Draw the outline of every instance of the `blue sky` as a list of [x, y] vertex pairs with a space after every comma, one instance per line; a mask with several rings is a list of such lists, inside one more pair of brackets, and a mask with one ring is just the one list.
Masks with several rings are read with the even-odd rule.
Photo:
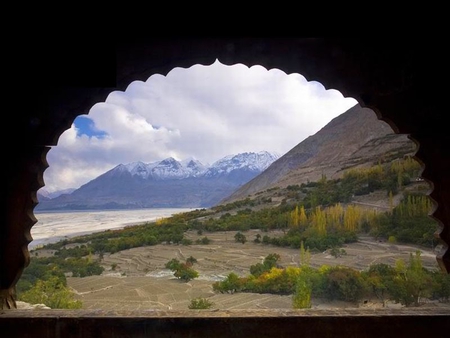
[[181, 160], [193, 157], [205, 164], [210, 164], [227, 155], [245, 152], [265, 150], [283, 155], [307, 137], [314, 134], [335, 117], [343, 113], [357, 103], [353, 98], [344, 98], [338, 90], [324, 87], [320, 83], [296, 73], [287, 74], [277, 69], [268, 70], [258, 65], [248, 67], [242, 64], [227, 66], [217, 61], [211, 65], [194, 65], [189, 68], [175, 68], [166, 75], [155, 74], [145, 81], [132, 81], [125, 91], [112, 91], [104, 102], [98, 102], [90, 109], [89, 114], [77, 117], [71, 128], [62, 134], [57, 145], [50, 150], [47, 156], [49, 166], [44, 173], [45, 190], [52, 192], [69, 188], [77, 188], [116, 166], [137, 161], [148, 163], [171, 157]]
[[74, 128], [76, 129], [77, 133], [77, 137], [81, 137], [83, 135], [87, 135], [85, 136], [92, 137], [103, 138], [107, 136], [109, 134], [105, 131], [100, 130], [95, 126], [95, 122], [88, 116], [80, 116], [75, 119], [74, 124]]

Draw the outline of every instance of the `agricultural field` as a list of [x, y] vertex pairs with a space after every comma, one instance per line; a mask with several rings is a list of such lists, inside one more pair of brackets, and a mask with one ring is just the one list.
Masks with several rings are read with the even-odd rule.
[[[257, 235], [281, 236], [283, 231], [265, 232], [258, 230], [250, 230], [243, 233], [248, 241], [243, 244], [234, 240], [235, 231], [204, 233], [200, 235], [195, 232], [189, 232], [185, 235], [194, 242], [206, 236], [212, 241], [207, 245], [180, 245], [164, 244], [135, 248], [111, 254], [104, 254], [102, 261], [105, 270], [102, 275], [81, 278], [67, 277], [68, 284], [76, 294], [76, 298], [82, 301], [84, 309], [121, 310], [186, 310], [191, 300], [195, 298], [206, 298], [214, 303], [211, 309], [227, 310], [232, 309], [292, 309], [292, 296], [248, 293], [220, 294], [213, 291], [212, 284], [216, 281], [223, 280], [231, 271], [242, 277], [249, 275], [250, 266], [262, 262], [268, 254], [273, 253], [280, 255], [279, 264], [284, 267], [299, 265], [300, 250], [253, 243]], [[332, 256], [329, 251], [311, 254], [310, 266], [317, 267], [324, 265], [344, 265], [361, 270], [372, 264], [381, 263], [394, 264], [397, 259], [402, 258], [407, 262], [410, 254], [420, 250], [424, 268], [438, 269], [435, 252], [430, 249], [409, 245], [402, 245], [376, 241], [368, 237], [343, 247], [346, 253], [339, 257]], [[199, 273], [199, 277], [188, 282], [181, 281], [174, 277], [172, 271], [165, 268], [165, 264], [173, 258], [184, 261], [191, 256], [197, 260], [193, 267]], [[313, 299], [313, 308], [370, 306], [361, 304], [329, 303]], [[371, 307], [382, 305], [370, 303]], [[398, 304], [390, 304], [392, 308]]]

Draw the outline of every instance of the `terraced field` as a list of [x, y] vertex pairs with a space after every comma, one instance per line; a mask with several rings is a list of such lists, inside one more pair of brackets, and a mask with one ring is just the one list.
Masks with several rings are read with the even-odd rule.
[[[213, 241], [207, 245], [160, 245], [130, 249], [113, 254], [106, 254], [102, 261], [105, 270], [102, 276], [79, 278], [68, 278], [69, 285], [76, 292], [77, 298], [83, 301], [83, 308], [88, 309], [121, 310], [186, 310], [191, 300], [198, 297], [207, 298], [214, 303], [212, 308], [221, 310], [236, 309], [292, 309], [291, 296], [284, 296], [265, 294], [237, 293], [233, 294], [215, 294], [212, 289], [213, 282], [222, 279], [231, 272], [244, 276], [248, 275], [250, 266], [262, 261], [270, 253], [280, 254], [280, 265], [286, 266], [299, 264], [299, 250], [253, 243], [257, 235], [281, 236], [282, 232], [264, 233], [258, 230], [252, 230], [244, 233], [247, 239], [246, 244], [236, 243], [234, 239], [235, 232], [216, 232], [199, 235], [193, 231], [186, 236], [194, 241], [206, 236]], [[420, 248], [414, 246], [398, 245], [375, 241], [369, 237], [355, 243], [345, 246], [346, 255], [336, 258], [326, 252], [311, 254], [311, 266], [318, 267], [324, 264], [333, 265], [343, 264], [358, 269], [365, 269], [369, 264], [382, 263], [393, 264], [399, 257], [407, 261], [410, 253], [413, 253]], [[163, 266], [174, 257], [182, 261], [191, 256], [198, 259], [193, 268], [199, 272], [199, 277], [187, 283], [180, 281], [173, 276], [171, 271]], [[437, 269], [436, 253], [420, 247], [424, 266], [430, 269]], [[327, 304], [313, 300], [313, 307], [354, 306], [350, 304]]]

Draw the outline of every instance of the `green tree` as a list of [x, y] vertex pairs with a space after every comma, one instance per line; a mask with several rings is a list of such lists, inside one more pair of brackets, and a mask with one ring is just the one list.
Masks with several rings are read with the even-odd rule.
[[272, 268], [277, 266], [277, 263], [280, 258], [280, 255], [275, 253], [270, 253], [272, 254], [267, 255], [264, 260], [263, 263], [258, 263], [250, 267], [250, 272], [253, 276], [258, 277], [263, 274], [263, 273], [271, 270]]
[[433, 280], [431, 274], [423, 267], [421, 257], [421, 252], [417, 250], [414, 256], [411, 252], [407, 266], [401, 259], [397, 260], [395, 268], [397, 273], [392, 283], [388, 289], [394, 300], [406, 306], [413, 306], [411, 305], [419, 306], [421, 297], [431, 297], [433, 290]]
[[365, 279], [369, 289], [378, 299], [384, 303], [389, 296], [388, 289], [390, 284], [391, 285], [396, 274], [396, 270], [392, 266], [382, 263], [371, 265], [367, 270], [362, 273], [364, 279]]
[[247, 240], [245, 235], [240, 232], [237, 232], [234, 237], [236, 242], [244, 244]]
[[174, 258], [165, 264], [165, 268], [169, 269], [173, 271], [178, 270], [181, 264], [181, 263], [178, 259]]
[[56, 277], [64, 282], [66, 281], [65, 275], [63, 270], [58, 262], [58, 258], [54, 257], [50, 257], [48, 258], [32, 258], [28, 267], [24, 271], [21, 278], [17, 284], [17, 293], [20, 294], [32, 288], [36, 284], [37, 280], [46, 280], [52, 277]]
[[190, 267], [186, 264], [182, 263], [178, 269], [174, 272], [174, 276], [183, 281], [187, 282], [199, 276], [199, 273], [195, 270]]
[[191, 266], [195, 263], [197, 263], [197, 259], [192, 256], [188, 257], [186, 260], [186, 265], [187, 263], [190, 267]]
[[301, 273], [297, 279], [295, 287], [295, 291], [292, 298], [293, 302], [293, 308], [298, 309], [311, 308], [312, 302], [311, 303], [312, 286], [311, 281], [308, 277], [307, 273]]
[[242, 285], [241, 279], [239, 277], [236, 273], [232, 272], [230, 273], [229, 273], [225, 280], [213, 283], [213, 290], [216, 291], [223, 293], [226, 292], [232, 292], [241, 291]]
[[439, 270], [434, 272], [433, 273], [433, 281], [434, 279], [433, 288], [433, 299], [437, 299], [441, 302], [449, 302], [450, 300], [450, 274]]
[[199, 276], [198, 272], [192, 268], [193, 264], [198, 261], [192, 256], [190, 256], [186, 261], [185, 263], [181, 263], [178, 259], [174, 258], [165, 264], [165, 267], [169, 269], [174, 272], [174, 276], [183, 281], [187, 282]]
[[351, 268], [343, 266], [336, 266], [329, 269], [326, 273], [326, 290], [325, 288], [326, 296], [330, 299], [335, 299], [353, 302], [358, 302], [364, 294], [366, 290], [366, 285], [362, 277], [360, 272]]
[[300, 266], [305, 266], [309, 267], [311, 258], [311, 254], [308, 247], [308, 249], [305, 249], [303, 240], [302, 242], [301, 240], [300, 251], [300, 256], [299, 254], [300, 262]]
[[345, 249], [334, 247], [336, 246], [333, 246], [330, 251], [330, 253], [333, 257], [338, 258], [346, 255], [347, 254]]
[[44, 304], [53, 309], [80, 309], [82, 306], [82, 302], [74, 299], [74, 295], [69, 288], [64, 285], [64, 281], [55, 276], [50, 278], [47, 280], [38, 280], [33, 288], [23, 293], [20, 297], [20, 300], [26, 302], [33, 304]]
[[266, 268], [268, 270], [272, 269], [272, 268], [277, 266], [277, 262], [279, 261], [280, 257], [280, 255], [276, 253], [272, 253], [268, 255], [264, 258], [263, 264]]

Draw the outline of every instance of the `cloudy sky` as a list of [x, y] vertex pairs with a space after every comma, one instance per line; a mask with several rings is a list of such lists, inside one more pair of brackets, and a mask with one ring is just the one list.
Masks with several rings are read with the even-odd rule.
[[204, 164], [211, 164], [225, 156], [245, 152], [255, 152], [265, 150], [283, 155], [307, 137], [314, 134], [335, 117], [343, 113], [357, 103], [353, 98], [344, 98], [338, 90], [324, 88], [322, 84], [295, 73], [289, 75], [278, 69], [268, 70], [260, 66], [247, 67], [241, 64], [226, 66], [217, 61], [210, 66], [196, 65], [189, 68], [175, 68], [165, 76], [153, 75], [145, 82], [137, 81], [130, 84], [125, 92], [113, 91], [104, 102], [99, 102], [92, 107], [88, 115], [81, 115], [74, 122], [71, 128], [62, 134], [57, 145], [50, 150], [47, 157], [49, 166], [44, 173], [45, 190], [52, 192], [69, 188], [77, 188], [118, 165], [138, 161], [148, 163], [171, 157], [180, 160], [194, 157]]

